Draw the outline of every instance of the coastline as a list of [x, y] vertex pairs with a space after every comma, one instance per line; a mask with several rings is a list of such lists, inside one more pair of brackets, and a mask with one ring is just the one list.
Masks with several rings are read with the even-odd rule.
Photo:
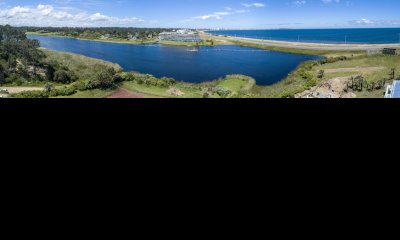
[[141, 41], [125, 40], [119, 40], [115, 39], [111, 40], [103, 39], [94, 39], [82, 38], [67, 36], [50, 33], [27, 32], [26, 32], [26, 35], [39, 36], [54, 37], [63, 38], [67, 38], [80, 40], [85, 41], [92, 41], [109, 43], [124, 44], [138, 45], [147, 44], [153, 44], [158, 42], [158, 40]]
[[[37, 36], [58, 37], [62, 37], [86, 41], [92, 41], [109, 43], [137, 45], [154, 44], [167, 45], [171, 46], [194, 47], [207, 46], [230, 45], [228, 44], [250, 47], [280, 52], [299, 54], [322, 56], [326, 57], [347, 56], [355, 56], [365, 54], [366, 51], [371, 50], [387, 48], [393, 48], [400, 49], [400, 44], [331, 44], [317, 43], [297, 42], [277, 41], [256, 39], [239, 37], [225, 36], [219, 36], [202, 31], [199, 32], [203, 42], [198, 44], [194, 43], [189, 43], [166, 41], [160, 41], [157, 39], [146, 41], [140, 41], [120, 40], [114, 39], [110, 40], [106, 39], [90, 39], [59, 35], [52, 33], [26, 32], [27, 35]], [[209, 41], [213, 41], [212, 45]]]
[[202, 31], [201, 34], [207, 37], [215, 40], [224, 41], [239, 45], [259, 48], [271, 50], [275, 51], [295, 53], [313, 55], [328, 56], [327, 57], [333, 56], [337, 56], [337, 52], [342, 55], [355, 54], [359, 54], [366, 51], [371, 50], [387, 48], [393, 48], [400, 49], [400, 43], [392, 44], [331, 44], [299, 42], [276, 41], [270, 40], [266, 40], [249, 38], [226, 36], [219, 36]]
[[145, 41], [123, 40], [111, 39], [113, 40], [103, 39], [92, 39], [75, 37], [67, 36], [51, 33], [28, 32], [26, 32], [27, 35], [52, 37], [65, 38], [75, 39], [85, 41], [92, 41], [109, 43], [124, 44], [137, 45], [156, 44], [172, 46], [185, 47], [189, 47], [210, 46], [214, 46], [231, 44], [233, 44], [225, 41], [213, 40], [213, 42], [208, 42], [212, 39], [207, 36], [201, 34], [202, 42], [198, 44], [194, 43], [186, 42], [162, 41], [156, 39]]

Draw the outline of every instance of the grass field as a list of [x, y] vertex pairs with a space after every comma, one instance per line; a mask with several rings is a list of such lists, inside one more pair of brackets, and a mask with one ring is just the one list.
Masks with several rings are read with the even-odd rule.
[[118, 72], [122, 71], [122, 68], [117, 64], [98, 59], [91, 58], [76, 54], [70, 53], [51, 51], [53, 50], [42, 49], [45, 53], [47, 57], [46, 61], [52, 62], [56, 62], [63, 66], [68, 67], [68, 69], [72, 71], [77, 75], [80, 80], [85, 80], [90, 78], [97, 73], [99, 69], [106, 67], [110, 67], [115, 69]]
[[[232, 75], [216, 81], [208, 82], [199, 84], [179, 82], [170, 88], [166, 88], [154, 86], [149, 86], [131, 81], [129, 82], [124, 82], [121, 87], [130, 91], [142, 93], [157, 96], [173, 98], [201, 98], [205, 95], [203, 94], [208, 91], [208, 89], [217, 87], [225, 89], [230, 91], [236, 96], [242, 93], [247, 93], [251, 91], [255, 84], [255, 80], [245, 76], [237, 75]], [[182, 95], [172, 95], [169, 90], [172, 88], [176, 89]], [[220, 98], [220, 96], [214, 93], [209, 96], [215, 98]]]
[[[351, 76], [362, 75], [369, 80], [374, 81], [380, 80], [389, 76], [389, 71], [393, 68], [398, 68], [398, 75], [400, 75], [400, 56], [374, 55], [370, 56], [362, 56], [353, 58], [346, 61], [342, 61], [338, 62], [315, 67], [313, 71], [338, 69], [342, 71], [339, 71], [330, 73], [330, 72], [325, 73], [327, 78], [332, 78], [342, 76]], [[350, 68], [355, 68], [360, 70], [358, 71], [345, 71]]]
[[[371, 56], [365, 55], [347, 59], [347, 60], [321, 65], [314, 66], [310, 69], [305, 71], [313, 75], [314, 85], [298, 75], [303, 70], [301, 66], [290, 74], [287, 78], [271, 86], [255, 86], [253, 93], [257, 95], [257, 96], [271, 98], [289, 97], [302, 92], [310, 88], [311, 86], [320, 84], [325, 80], [334, 79], [338, 77], [345, 77], [349, 79], [353, 76], [361, 75], [369, 82], [375, 82], [389, 77], [390, 70], [395, 67], [396, 71], [396, 76], [400, 76], [400, 56], [372, 55]], [[359, 98], [382, 98], [384, 89], [370, 91], [364, 90], [361, 92], [353, 92]], [[320, 70], [327, 71], [323, 80], [318, 80], [317, 75]], [[346, 71], [346, 69], [350, 69], [352, 71]]]

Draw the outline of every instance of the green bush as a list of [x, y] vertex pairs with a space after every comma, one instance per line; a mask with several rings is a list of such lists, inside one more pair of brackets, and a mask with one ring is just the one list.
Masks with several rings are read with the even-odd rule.
[[23, 77], [16, 73], [12, 73], [8, 75], [5, 80], [4, 83], [16, 85], [14, 86], [20, 86], [30, 82], [29, 79]]
[[307, 79], [304, 85], [306, 89], [309, 89], [316, 86], [317, 85], [317, 81], [315, 79], [311, 78], [309, 79]]
[[229, 90], [221, 87], [217, 87], [216, 86], [215, 91], [221, 98], [227, 98], [228, 96], [232, 94], [233, 93]]
[[76, 93], [77, 91], [77, 89], [75, 87], [71, 86], [67, 87], [64, 87], [60, 89], [58, 89], [54, 91], [53, 91], [56, 97], [57, 96], [70, 96]]
[[87, 90], [86, 85], [87, 84], [83, 81], [78, 81], [80, 82], [76, 82], [71, 85], [78, 91], [83, 91]]
[[115, 82], [114, 82], [116, 78], [116, 72], [114, 68], [105, 68], [105, 70], [103, 66], [103, 69], [98, 72], [95, 77], [93, 82], [91, 82], [91, 87], [93, 87], [88, 89], [96, 88], [107, 89], [115, 87]]
[[49, 94], [43, 91], [26, 91], [28, 92], [23, 92], [15, 94], [11, 94], [10, 97], [15, 98], [48, 98], [49, 96]]
[[93, 80], [87, 80], [85, 83], [85, 89], [90, 90], [97, 88], [97, 82]]
[[55, 89], [53, 85], [49, 83], [47, 83], [44, 88], [44, 92], [49, 93], [55, 90]]
[[317, 75], [317, 78], [322, 79], [323, 79], [325, 75], [325, 71], [324, 70], [320, 70]]
[[133, 81], [137, 83], [138, 84], [145, 84], [149, 86], [154, 86], [166, 88], [172, 86], [176, 84], [176, 80], [172, 78], [162, 77], [164, 78], [157, 78], [151, 75], [146, 74], [132, 73], [126, 73], [120, 75], [122, 81]]
[[69, 73], [67, 71], [63, 70], [59, 70], [54, 73], [54, 78], [52, 79], [56, 82], [66, 84], [71, 82], [71, 77]]

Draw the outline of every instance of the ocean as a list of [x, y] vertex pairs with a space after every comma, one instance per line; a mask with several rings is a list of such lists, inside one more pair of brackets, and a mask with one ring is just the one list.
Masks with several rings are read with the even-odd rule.
[[379, 44], [400, 43], [400, 28], [360, 28], [356, 29], [293, 29], [265, 30], [230, 30], [206, 31], [213, 34], [259, 39], [282, 41], [318, 43], [352, 44]]

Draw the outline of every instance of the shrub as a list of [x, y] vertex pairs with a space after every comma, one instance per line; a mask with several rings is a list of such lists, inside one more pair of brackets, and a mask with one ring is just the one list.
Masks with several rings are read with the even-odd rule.
[[83, 91], [87, 90], [86, 85], [86, 83], [82, 81], [78, 81], [80, 82], [76, 82], [71, 85], [78, 91]]
[[22, 85], [25, 81], [26, 80], [18, 75], [19, 74], [12, 73], [10, 75], [6, 77], [4, 83], [12, 83], [16, 85]]
[[0, 84], [4, 83], [5, 81], [5, 74], [3, 66], [0, 64]]
[[306, 89], [309, 89], [317, 85], [317, 81], [315, 79], [311, 78], [312, 79], [307, 79], [304, 85]]
[[232, 93], [231, 91], [221, 87], [217, 87], [216, 86], [215, 91], [221, 98], [226, 98]]
[[49, 97], [48, 93], [47, 93], [43, 91], [26, 91], [28, 92], [23, 92], [15, 94], [11, 94], [10, 97], [15, 98], [47, 98]]
[[44, 92], [49, 93], [53, 91], [55, 89], [53, 85], [49, 83], [47, 83], [44, 88]]
[[55, 94], [55, 96], [70, 96], [76, 93], [77, 91], [77, 89], [75, 87], [71, 86], [67, 87], [64, 87], [60, 89], [53, 91]]
[[55, 72], [55, 68], [51, 65], [46, 65], [45, 68], [46, 80], [48, 81], [52, 81], [54, 80]]
[[68, 73], [67, 71], [63, 70], [59, 70], [54, 73], [54, 79], [52, 79], [56, 82], [62, 83], [66, 84], [71, 82], [71, 77]]
[[104, 89], [113, 88], [114, 86], [114, 82], [116, 73], [114, 69], [115, 68], [105, 68], [98, 72], [96, 75], [93, 83], [94, 83], [95, 88], [100, 88]]
[[305, 80], [309, 80], [313, 78], [312, 72], [311, 74], [310, 72], [303, 70], [305, 69], [301, 69], [298, 73], [299, 76]]
[[322, 79], [323, 79], [325, 75], [325, 71], [324, 70], [320, 70], [317, 75], [317, 78]]

